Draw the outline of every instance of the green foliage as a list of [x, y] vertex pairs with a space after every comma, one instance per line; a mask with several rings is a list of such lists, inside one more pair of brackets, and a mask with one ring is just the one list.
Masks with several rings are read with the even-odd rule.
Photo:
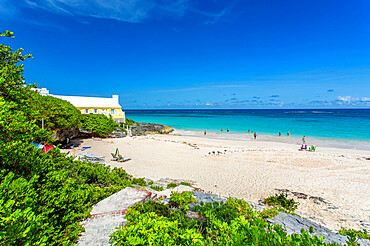
[[109, 118], [104, 115], [100, 114], [83, 114], [81, 118], [82, 127], [87, 130], [91, 131], [97, 135], [97, 136], [104, 137], [109, 133], [113, 132], [117, 127], [116, 122], [112, 119], [111, 115]]
[[308, 232], [303, 230], [301, 231], [302, 235], [287, 235], [284, 231], [281, 226], [268, 224], [258, 213], [253, 212], [250, 206], [245, 201], [236, 199], [230, 199], [223, 203], [206, 203], [195, 207], [193, 210], [198, 212], [199, 219], [190, 219], [187, 215], [187, 206], [190, 202], [194, 202], [191, 192], [184, 193], [172, 193], [170, 203], [166, 205], [153, 201], [138, 204], [131, 207], [128, 211], [126, 217], [128, 221], [125, 228], [120, 227], [118, 231], [114, 232], [111, 236], [111, 244], [116, 245], [255, 245], [264, 245], [268, 246], [273, 245], [281, 246], [290, 245], [338, 245], [336, 244], [323, 244], [323, 237], [310, 236]]
[[189, 186], [191, 187], [192, 185], [190, 183], [186, 182], [181, 182], [180, 185]]
[[262, 211], [258, 213], [258, 216], [265, 219], [268, 218], [272, 218], [276, 216], [280, 212], [279, 209], [278, 209], [274, 207], [275, 208], [265, 209]]
[[178, 186], [178, 184], [174, 183], [170, 183], [168, 184], [167, 185], [167, 189], [174, 188]]
[[37, 107], [39, 114], [35, 116], [38, 125], [41, 126], [41, 119], [44, 119], [45, 128], [52, 130], [59, 130], [64, 129], [77, 128], [81, 126], [81, 121], [80, 123], [81, 116], [81, 112], [77, 109], [70, 103], [64, 100], [50, 96], [46, 96], [36, 95], [33, 99], [33, 104]]
[[164, 189], [162, 186], [152, 185], [151, 184], [150, 188], [157, 191], [163, 191]]
[[192, 203], [196, 202], [195, 198], [193, 196], [193, 192], [187, 192], [189, 191], [183, 192], [181, 193], [172, 191], [171, 194], [169, 205], [171, 207], [175, 207], [184, 210], [188, 210], [189, 208], [189, 204]]
[[132, 183], [140, 186], [145, 186], [147, 185], [147, 181], [146, 183], [145, 178], [133, 178]]
[[370, 239], [370, 235], [365, 228], [361, 231], [362, 230], [346, 229], [342, 227], [339, 231], [338, 233], [345, 236], [349, 236], [349, 239], [347, 243], [350, 245], [354, 245], [358, 238], [366, 239]]
[[274, 195], [264, 199], [264, 203], [270, 205], [270, 206], [274, 206], [282, 208], [289, 212], [294, 212], [297, 208], [299, 203], [294, 201], [293, 199], [288, 199], [286, 194], [283, 194], [283, 193], [279, 195], [277, 194]]
[[[22, 56], [21, 50], [13, 51], [10, 47], [0, 44], [0, 229], [0, 245], [74, 245], [83, 229], [79, 222], [88, 217], [92, 205], [98, 201], [132, 184], [132, 177], [122, 169], [111, 169], [105, 166], [78, 161], [61, 153], [57, 148], [50, 150], [48, 155], [29, 143], [50, 141], [51, 132], [40, 128], [40, 119], [44, 117], [47, 128], [55, 130], [79, 126], [79, 114], [74, 107], [65, 101], [49, 97], [42, 97], [32, 90], [33, 85], [29, 86], [25, 85], [23, 75], [23, 66], [16, 64], [31, 56]], [[0, 35], [9, 37], [13, 36], [11, 32], [7, 32]]]
[[122, 245], [205, 245], [202, 236], [195, 228], [189, 229], [184, 229], [179, 226], [179, 222], [175, 220], [175, 221], [163, 216], [159, 216], [153, 212], [141, 214], [134, 220], [130, 221], [130, 223], [126, 225], [126, 230], [121, 227], [118, 231], [111, 235], [111, 242], [117, 246]]

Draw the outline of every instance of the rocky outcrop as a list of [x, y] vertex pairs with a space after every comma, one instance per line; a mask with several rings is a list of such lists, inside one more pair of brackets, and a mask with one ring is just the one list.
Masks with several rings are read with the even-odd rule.
[[118, 128], [117, 129], [113, 131], [114, 132], [108, 134], [108, 137], [113, 138], [122, 138], [126, 136], [127, 135], [126, 132], [125, 132], [122, 130]]
[[53, 134], [52, 139], [54, 139], [58, 141], [59, 142], [66, 142], [67, 138], [71, 139], [75, 138], [79, 136], [79, 129], [75, 128], [71, 128], [73, 129], [66, 129], [58, 130], [54, 131], [54, 136]]
[[149, 123], [137, 123], [132, 125], [131, 126], [131, 130], [132, 136], [140, 136], [150, 134], [167, 134], [173, 131], [174, 130], [171, 126], [161, 125], [163, 124]]
[[[311, 227], [311, 235], [316, 235], [325, 237], [324, 242], [329, 243], [337, 243], [341, 245], [347, 245], [346, 242], [349, 238], [347, 237], [331, 231], [329, 229], [309, 220], [300, 217], [296, 215], [293, 215], [280, 212], [278, 215], [272, 218], [268, 218], [267, 221], [272, 224], [276, 224], [281, 225], [284, 230], [289, 234], [300, 234], [302, 229], [309, 231]], [[358, 239], [357, 243], [360, 245], [369, 246], [370, 244], [370, 240]]]

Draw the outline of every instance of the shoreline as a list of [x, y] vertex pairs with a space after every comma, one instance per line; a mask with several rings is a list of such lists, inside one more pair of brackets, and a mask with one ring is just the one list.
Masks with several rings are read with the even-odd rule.
[[[307, 147], [314, 145], [318, 147], [324, 147], [344, 149], [365, 150], [370, 150], [370, 142], [363, 141], [349, 140], [348, 141], [340, 139], [336, 140], [332, 139], [333, 140], [321, 139], [320, 138], [305, 136], [307, 137], [306, 141]], [[255, 141], [253, 138], [253, 133], [227, 133], [224, 129], [224, 132], [217, 133], [213, 131], [209, 132], [208, 131], [206, 136], [202, 131], [190, 130], [180, 130], [174, 128], [174, 131], [170, 134], [174, 135], [178, 134], [183, 136], [196, 137], [206, 138], [213, 139], [236, 140], [243, 141]], [[302, 143], [302, 139], [294, 136], [281, 136], [265, 135], [267, 134], [259, 135], [257, 132], [257, 141], [275, 142], [293, 144], [297, 145], [299, 149]]]
[[[257, 203], [261, 199], [277, 193], [281, 190], [287, 189], [293, 193], [302, 193], [317, 199], [305, 199], [297, 197], [292, 197], [300, 203], [296, 212], [301, 216], [334, 230], [338, 230], [342, 227], [354, 229], [370, 229], [370, 201], [366, 198], [370, 196], [370, 180], [369, 151], [323, 147], [319, 147], [317, 152], [299, 151], [296, 144], [269, 141], [251, 141], [191, 136], [179, 136], [175, 134], [166, 135], [152, 135], [101, 140], [84, 139], [81, 146], [92, 146], [87, 152], [105, 156], [106, 164], [112, 167], [121, 167], [136, 178], [144, 177], [154, 180], [165, 178], [184, 180], [190, 181], [199, 188], [224, 197], [234, 197]], [[111, 161], [110, 153], [114, 152], [117, 147], [122, 155], [132, 157], [131, 161], [120, 163]], [[73, 148], [71, 155], [78, 155], [81, 151]]]

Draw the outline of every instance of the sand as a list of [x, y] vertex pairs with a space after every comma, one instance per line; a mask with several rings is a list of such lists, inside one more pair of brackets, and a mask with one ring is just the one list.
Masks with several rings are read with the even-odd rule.
[[[336, 231], [342, 227], [357, 229], [370, 229], [370, 159], [370, 151], [349, 149], [318, 147], [316, 152], [300, 151], [297, 144], [272, 141], [252, 141], [248, 136], [244, 140], [226, 139], [218, 139], [210, 137], [190, 136], [181, 136], [173, 135], [152, 135], [137, 137], [128, 137], [120, 139], [104, 139], [100, 142], [89, 139], [83, 140], [82, 146], [92, 146], [86, 152], [106, 156], [106, 163], [112, 167], [122, 167], [130, 174], [136, 177], [144, 177], [154, 180], [162, 178], [169, 178], [190, 181], [197, 187], [225, 197], [231, 197], [242, 198], [248, 201], [257, 202], [261, 199], [280, 192], [276, 189], [283, 189], [308, 195], [307, 199], [290, 196], [300, 203], [296, 213], [304, 217]], [[119, 163], [110, 160], [110, 155], [118, 147], [122, 155], [133, 157], [131, 161]], [[74, 149], [70, 153], [77, 156], [82, 151]]]

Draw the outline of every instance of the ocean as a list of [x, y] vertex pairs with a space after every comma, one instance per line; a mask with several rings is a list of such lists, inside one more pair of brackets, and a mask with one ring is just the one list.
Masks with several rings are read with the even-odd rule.
[[291, 137], [300, 138], [304, 136], [322, 140], [337, 141], [350, 141], [370, 143], [370, 109], [233, 109], [191, 110], [186, 109], [182, 110], [126, 110], [126, 117], [138, 122], [157, 123], [171, 126], [177, 130], [190, 131], [206, 131], [210, 133], [221, 133], [220, 129], [223, 128], [225, 133], [228, 127], [230, 130], [229, 134], [243, 134], [248, 133], [248, 130], [256, 132], [260, 135], [278, 136], [279, 131], [285, 137], [289, 131]]

